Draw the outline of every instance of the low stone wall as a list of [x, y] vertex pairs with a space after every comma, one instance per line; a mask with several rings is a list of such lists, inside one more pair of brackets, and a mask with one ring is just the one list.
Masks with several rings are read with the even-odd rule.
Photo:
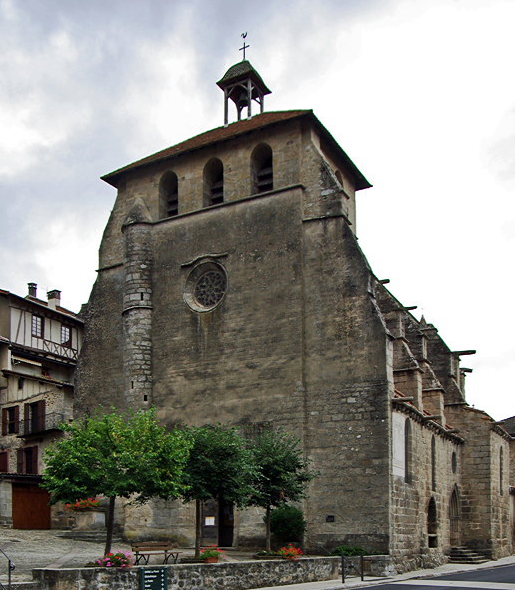
[[[336, 557], [300, 558], [298, 561], [278, 560], [234, 562], [223, 562], [212, 564], [181, 564], [165, 566], [145, 566], [152, 569], [162, 567], [166, 569], [168, 578], [168, 590], [181, 590], [185, 588], [197, 590], [214, 590], [220, 588], [227, 590], [243, 590], [262, 587], [291, 584], [338, 578], [338, 570], [340, 559]], [[33, 577], [38, 582], [40, 590], [99, 590], [107, 588], [111, 590], [139, 590], [141, 565], [127, 569], [93, 568], [33, 569]]]
[[[395, 575], [397, 572], [392, 562], [390, 555], [376, 555], [372, 556], [364, 556], [363, 561], [364, 577], [370, 576], [375, 577], [387, 577]], [[356, 576], [360, 570], [361, 566], [361, 558], [358, 556], [345, 556], [344, 560], [346, 572], [346, 576]], [[341, 575], [341, 558], [340, 556], [339, 573]]]

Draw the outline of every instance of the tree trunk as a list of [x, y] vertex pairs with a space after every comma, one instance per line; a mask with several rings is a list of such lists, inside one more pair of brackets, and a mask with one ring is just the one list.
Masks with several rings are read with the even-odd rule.
[[105, 555], [111, 551], [112, 542], [114, 526], [114, 515], [115, 501], [116, 497], [112, 495], [109, 499], [109, 506], [107, 516], [107, 523], [106, 542], [105, 546], [104, 555]]
[[271, 523], [270, 521], [271, 509], [270, 505], [267, 505], [266, 510], [265, 522], [266, 526], [266, 548], [265, 546], [266, 551], [271, 551]]
[[195, 556], [197, 559], [200, 555], [201, 541], [202, 526], [201, 519], [201, 502], [198, 498], [195, 501], [195, 525], [196, 523], [195, 532]]

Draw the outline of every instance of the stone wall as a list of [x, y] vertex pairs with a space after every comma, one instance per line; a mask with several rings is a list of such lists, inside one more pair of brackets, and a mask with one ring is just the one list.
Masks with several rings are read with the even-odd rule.
[[[219, 588], [226, 590], [242, 590], [270, 586], [283, 585], [334, 579], [338, 578], [340, 558], [305, 558], [297, 561], [275, 560], [205, 564], [183, 564], [163, 566], [168, 576], [168, 590], [181, 590], [185, 588], [200, 590], [213, 590]], [[40, 590], [76, 590], [80, 588], [91, 590], [99, 590], [106, 587], [112, 590], [139, 590], [141, 565], [127, 569], [91, 568], [33, 569], [33, 578], [38, 581]], [[384, 572], [386, 568], [382, 567], [378, 569]]]

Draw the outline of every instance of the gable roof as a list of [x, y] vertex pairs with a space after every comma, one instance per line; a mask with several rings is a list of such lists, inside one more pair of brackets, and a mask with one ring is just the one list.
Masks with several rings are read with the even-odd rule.
[[198, 135], [120, 168], [101, 177], [106, 182], [115, 187], [124, 173], [166, 160], [179, 155], [206, 147], [215, 143], [229, 140], [249, 132], [296, 119], [304, 118], [312, 123], [331, 146], [350, 168], [356, 179], [356, 190], [372, 187], [363, 175], [327, 130], [319, 121], [311, 110], [292, 110], [288, 111], [265, 112], [248, 119], [234, 122], [226, 126], [216, 128]]

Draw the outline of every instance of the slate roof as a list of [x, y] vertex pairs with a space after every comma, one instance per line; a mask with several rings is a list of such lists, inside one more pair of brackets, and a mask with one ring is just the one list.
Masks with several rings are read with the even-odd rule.
[[231, 123], [231, 124], [208, 131], [134, 162], [101, 177], [106, 182], [116, 187], [123, 174], [149, 165], [169, 159], [175, 156], [203, 148], [215, 143], [229, 140], [249, 132], [296, 119], [304, 118], [310, 121], [324, 137], [335, 151], [347, 164], [356, 177], [356, 190], [367, 188], [372, 186], [354, 164], [327, 130], [319, 121], [311, 110], [292, 110], [286, 111], [264, 112], [251, 118]]
[[253, 67], [248, 60], [244, 60], [230, 67], [221, 79], [216, 83], [222, 90], [228, 85], [242, 79], [250, 77], [257, 83], [265, 95], [272, 93], [267, 87], [259, 74]]

